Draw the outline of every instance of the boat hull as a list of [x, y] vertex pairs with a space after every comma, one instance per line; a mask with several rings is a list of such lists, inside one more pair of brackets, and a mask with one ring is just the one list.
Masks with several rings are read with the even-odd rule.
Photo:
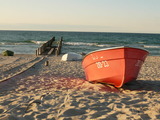
[[114, 85], [116, 87], [120, 87], [124, 84], [130, 81], [138, 79], [137, 78], [138, 74], [145, 59], [148, 54], [148, 52], [144, 50], [135, 48], [127, 47], [119, 47], [121, 48], [108, 49], [104, 49], [96, 51], [94, 51], [90, 53], [85, 56], [82, 62], [82, 67], [83, 67], [85, 72], [86, 78], [89, 81], [106, 83]]

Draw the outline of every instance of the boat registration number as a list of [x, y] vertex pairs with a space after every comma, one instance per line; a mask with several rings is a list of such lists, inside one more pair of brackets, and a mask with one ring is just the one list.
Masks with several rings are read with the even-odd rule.
[[97, 68], [100, 68], [109, 67], [109, 65], [107, 61], [105, 59], [104, 61], [96, 62]]

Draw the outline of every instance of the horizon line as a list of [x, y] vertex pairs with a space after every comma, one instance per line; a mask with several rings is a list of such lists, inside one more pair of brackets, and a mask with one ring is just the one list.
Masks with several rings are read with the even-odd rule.
[[32, 29], [34, 30], [29, 29], [31, 30], [27, 29], [0, 29], [0, 31], [39, 31], [46, 32], [44, 31], [49, 32], [82, 32], [95, 33], [124, 33], [137, 34], [160, 34], [160, 33], [148, 32], [123, 32], [125, 31], [121, 32], [116, 31], [116, 32], [111, 31], [105, 32], [107, 31], [82, 31], [74, 30], [76, 31], [68, 30], [69, 31], [65, 30], [67, 31], [63, 30], [40, 30]]

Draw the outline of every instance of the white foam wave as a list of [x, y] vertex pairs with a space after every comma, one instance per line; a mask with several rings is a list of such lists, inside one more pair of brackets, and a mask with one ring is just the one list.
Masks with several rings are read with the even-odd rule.
[[90, 46], [103, 47], [112, 47], [116, 45], [105, 44], [91, 43], [77, 42], [66, 42], [63, 44], [69, 45], [78, 46], [82, 45], [80, 46]]
[[31, 42], [37, 44], [42, 44], [46, 42], [47, 41], [36, 41], [32, 40]]
[[151, 46], [147, 45], [144, 45], [144, 48], [160, 48], [160, 46], [154, 46], [156, 45]]
[[137, 42], [140, 44], [145, 44], [145, 42]]
[[113, 45], [105, 44], [100, 44], [95, 46], [102, 47], [113, 47]]
[[0, 45], [15, 45], [17, 43], [5, 42], [0, 42]]
[[0, 45], [5, 45], [5, 42], [0, 42]]
[[28, 43], [21, 43], [23, 42], [18, 43], [6, 42], [0, 42], [0, 45], [26, 45]]
[[63, 44], [70, 45], [76, 45], [74, 46], [78, 45], [76, 46], [80, 45], [91, 46], [96, 46], [98, 44], [96, 43], [90, 43], [78, 42], [66, 42]]

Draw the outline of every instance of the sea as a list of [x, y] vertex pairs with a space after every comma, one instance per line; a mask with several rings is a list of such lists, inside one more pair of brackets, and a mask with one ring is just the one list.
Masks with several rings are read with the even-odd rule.
[[56, 38], [56, 41], [60, 40], [62, 36], [63, 40], [62, 53], [72, 52], [81, 53], [88, 53], [93, 51], [96, 50], [113, 47], [123, 46], [127, 46], [139, 48], [147, 50], [150, 54], [148, 55], [155, 56], [160, 56], [160, 34], [139, 33], [124, 33], [104, 32], [75, 32], [55, 31], [12, 31], [6, 30], [8, 31], [1, 30], [0, 33], [0, 53], [1, 53], [6, 50], [9, 50], [14, 51], [15, 54], [34, 54], [36, 53], [36, 49], [42, 45], [44, 43], [54, 37]]

